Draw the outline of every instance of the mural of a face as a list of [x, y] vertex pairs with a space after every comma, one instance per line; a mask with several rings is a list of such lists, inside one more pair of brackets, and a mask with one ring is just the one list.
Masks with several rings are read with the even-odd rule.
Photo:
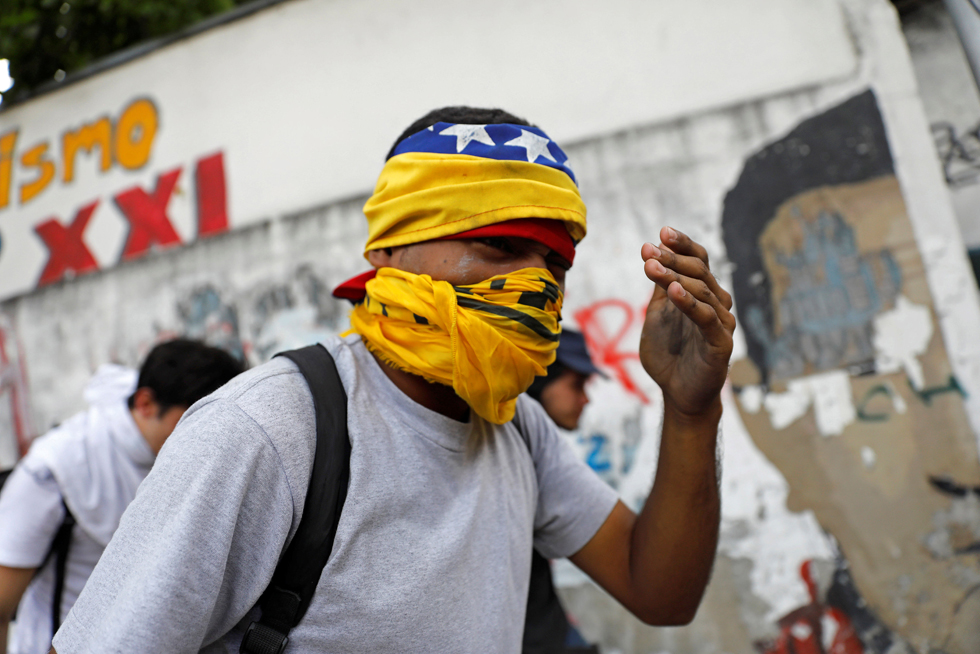
[[972, 651], [961, 626], [980, 622], [980, 603], [973, 593], [980, 579], [973, 552], [980, 540], [980, 504], [962, 485], [975, 486], [980, 480], [976, 443], [967, 421], [960, 387], [952, 373], [934, 311], [922, 261], [893, 166], [876, 99], [870, 90], [799, 125], [793, 132], [752, 156], [726, 200], [723, 222], [726, 244], [734, 265], [735, 305], [744, 328], [750, 357], [734, 364], [730, 379], [738, 394], [741, 417], [756, 443], [790, 483], [789, 509], [812, 509], [822, 525], [838, 542], [866, 606], [835, 607], [858, 617], [869, 613], [897, 634], [927, 634], [948, 651]]

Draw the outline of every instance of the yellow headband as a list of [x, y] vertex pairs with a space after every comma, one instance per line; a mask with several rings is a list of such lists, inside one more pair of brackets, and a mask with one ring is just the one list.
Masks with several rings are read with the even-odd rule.
[[390, 158], [382, 171], [373, 194], [364, 207], [369, 230], [365, 251], [423, 242], [518, 218], [544, 218], [562, 220], [574, 241], [579, 242], [586, 235], [586, 210], [575, 184], [566, 173], [551, 167], [522, 161], [490, 159], [476, 156], [422, 152], [407, 152]]

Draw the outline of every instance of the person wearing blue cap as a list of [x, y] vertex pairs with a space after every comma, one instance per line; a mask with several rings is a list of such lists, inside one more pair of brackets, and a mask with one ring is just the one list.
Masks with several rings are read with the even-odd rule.
[[[539, 402], [556, 425], [566, 430], [577, 430], [583, 410], [590, 400], [584, 388], [593, 375], [606, 376], [593, 362], [587, 348], [584, 336], [579, 332], [563, 327], [555, 362], [548, 367], [546, 375], [537, 377], [526, 393]], [[598, 648], [589, 645], [568, 619], [555, 590], [549, 561], [535, 550], [532, 556], [532, 562], [522, 654], [564, 654], [598, 652]]]
[[583, 410], [589, 400], [585, 390], [586, 382], [594, 375], [606, 376], [594, 364], [587, 349], [585, 339], [581, 333], [567, 328], [563, 328], [555, 362], [548, 367], [546, 376], [537, 377], [526, 393], [540, 403], [556, 425], [566, 430], [573, 430], [577, 428]]

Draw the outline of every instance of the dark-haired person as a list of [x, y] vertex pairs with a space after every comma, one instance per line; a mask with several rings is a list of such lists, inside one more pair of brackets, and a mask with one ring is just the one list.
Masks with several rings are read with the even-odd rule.
[[56, 533], [69, 512], [75, 523], [70, 534], [58, 620], [68, 613], [117, 527], [123, 513], [174, 427], [190, 405], [212, 392], [242, 371], [242, 365], [226, 352], [191, 340], [178, 339], [157, 345], [148, 354], [139, 372], [119, 365], [102, 365], [88, 383], [84, 393], [88, 408], [37, 439], [0, 491], [0, 653], [6, 652], [8, 624], [16, 608], [17, 620], [9, 654], [47, 654], [51, 645], [56, 575], [54, 557], [46, 557]]
[[584, 336], [579, 332], [567, 328], [563, 328], [559, 345], [556, 351], [556, 359], [547, 369], [546, 375], [537, 377], [527, 391], [530, 396], [539, 402], [556, 425], [566, 430], [574, 430], [578, 428], [581, 415], [589, 400], [585, 390], [586, 384], [593, 375], [605, 376], [595, 365], [588, 351]]
[[[654, 624], [681, 624], [693, 618], [707, 582], [716, 547], [719, 516], [716, 439], [734, 326], [730, 297], [709, 273], [705, 248], [666, 226], [659, 234], [664, 245], [637, 244], [645, 275], [656, 286], [641, 337], [640, 360], [664, 391], [665, 411], [657, 480], [642, 513], [635, 515], [564, 443], [540, 406], [522, 393], [552, 362], [559, 341], [563, 278], [586, 231], [585, 208], [564, 153], [544, 132], [505, 112], [451, 108], [431, 112], [400, 137], [364, 210], [369, 224], [365, 255], [374, 270], [343, 283], [334, 294], [355, 301], [349, 334], [322, 342], [335, 360], [346, 392], [350, 453], [349, 485], [332, 550], [308, 609], [285, 641], [262, 628], [251, 652], [378, 654], [399, 652], [519, 653], [532, 548], [551, 558], [567, 557], [640, 618]], [[185, 414], [53, 643], [60, 654], [107, 652], [238, 652], [247, 629], [261, 612], [256, 606], [303, 514], [315, 446], [315, 420], [310, 391], [294, 363], [279, 357], [241, 376]]]
[[[590, 400], [584, 388], [593, 375], [605, 376], [595, 365], [589, 353], [583, 334], [565, 327], [562, 331], [555, 361], [547, 369], [546, 375], [536, 377], [526, 394], [538, 401], [555, 424], [565, 430], [574, 430], [578, 428], [582, 412]], [[590, 646], [568, 619], [555, 590], [550, 562], [536, 551], [532, 555], [531, 570], [522, 654], [564, 654], [596, 652], [597, 648]]]

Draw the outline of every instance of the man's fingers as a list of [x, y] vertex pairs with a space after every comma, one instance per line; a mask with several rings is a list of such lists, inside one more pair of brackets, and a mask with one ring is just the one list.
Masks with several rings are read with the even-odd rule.
[[641, 256], [644, 261], [648, 260], [655, 257], [659, 257], [661, 254], [661, 250], [656, 246], [652, 243], [646, 242], [641, 247]]
[[665, 270], [662, 265], [658, 264], [656, 258], [662, 256], [662, 250], [651, 243], [645, 243], [641, 248], [641, 255], [644, 261], [644, 271], [648, 278], [656, 284], [654, 289], [653, 298], [655, 300], [661, 299], [666, 293], [666, 289], [669, 282], [665, 283], [658, 282], [658, 277], [662, 277]]
[[[650, 259], [645, 263], [644, 268], [646, 275], [657, 284], [659, 288], [667, 289], [675, 282], [695, 299], [711, 307], [722, 320], [726, 324], [735, 322], [730, 311], [732, 305], [730, 295], [718, 286], [717, 282], [709, 273], [709, 279], [705, 280], [699, 278], [682, 275], [675, 270], [666, 267], [657, 259]], [[727, 320], [731, 316], [731, 321]]]
[[674, 271], [681, 276], [700, 280], [706, 285], [726, 309], [731, 309], [732, 305], [731, 295], [721, 287], [717, 280], [711, 272], [705, 259], [696, 256], [684, 255], [675, 252], [665, 245], [655, 249], [656, 253], [651, 257], [658, 261], [666, 268]]
[[733, 324], [730, 329], [726, 326], [716, 310], [708, 304], [697, 300], [691, 293], [687, 292], [679, 282], [672, 282], [667, 290], [668, 297], [674, 305], [697, 325], [709, 345], [720, 348], [731, 347]]
[[702, 261], [707, 268], [709, 262], [708, 253], [704, 247], [682, 232], [671, 227], [663, 227], [660, 232], [661, 239], [662, 243], [666, 245], [675, 252], [684, 255], [696, 257]]

